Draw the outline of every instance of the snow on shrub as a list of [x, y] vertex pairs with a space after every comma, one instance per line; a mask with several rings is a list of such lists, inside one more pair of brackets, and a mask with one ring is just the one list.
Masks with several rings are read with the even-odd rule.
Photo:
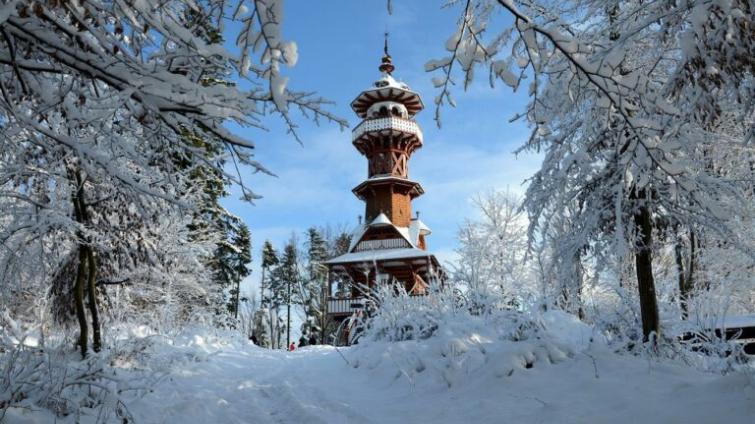
[[41, 339], [38, 327], [26, 325], [13, 319], [8, 313], [0, 315], [0, 422], [33, 422], [43, 416], [50, 422], [63, 419], [73, 422], [134, 422], [129, 405], [139, 398], [151, 392], [162, 378], [189, 363], [204, 362], [210, 356], [234, 344], [238, 350], [249, 344], [237, 332], [199, 325], [188, 326], [172, 335], [162, 334], [149, 327], [141, 325], [121, 325], [108, 331], [107, 348], [98, 353], [90, 352], [85, 361], [73, 350], [67, 338], [58, 336]]
[[46, 411], [50, 416], [71, 419], [76, 422], [80, 422], [82, 416], [96, 417], [96, 422], [107, 422], [114, 419], [125, 422], [133, 422], [124, 396], [142, 395], [148, 392], [158, 378], [156, 374], [145, 372], [125, 378], [112, 367], [115, 357], [111, 351], [91, 355], [85, 360], [79, 361], [73, 358], [78, 354], [60, 349], [39, 349], [20, 344], [13, 346], [5, 346], [0, 349], [0, 410], [0, 422], [6, 418], [11, 422], [20, 420], [26, 411]]
[[558, 363], [586, 349], [593, 339], [593, 329], [561, 310], [538, 314], [503, 308], [491, 298], [490, 303], [470, 305], [450, 289], [433, 290], [427, 296], [409, 296], [399, 290], [384, 288], [375, 293], [374, 302], [379, 305], [373, 316], [357, 324], [354, 332], [358, 334], [357, 345], [349, 352], [351, 366], [372, 369], [393, 369], [395, 378], [406, 378], [412, 386], [420, 375], [428, 375], [432, 378], [439, 378], [450, 387], [469, 374], [477, 372], [491, 372], [498, 377], [505, 377], [534, 367]]

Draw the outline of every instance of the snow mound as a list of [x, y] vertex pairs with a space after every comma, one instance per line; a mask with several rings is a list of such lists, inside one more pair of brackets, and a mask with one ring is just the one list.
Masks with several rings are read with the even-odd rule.
[[597, 339], [602, 342], [606, 340], [596, 332], [595, 328], [581, 321], [578, 317], [560, 310], [552, 310], [543, 313], [539, 316], [539, 320], [548, 338], [568, 345], [572, 349], [576, 351], [581, 351], [587, 349], [591, 343]]
[[561, 311], [551, 311], [541, 314], [533, 314], [520, 311], [492, 308], [486, 308], [482, 311], [471, 309], [454, 301], [449, 293], [437, 292], [420, 299], [382, 293], [381, 306], [374, 318], [364, 324], [364, 333], [355, 347], [349, 351], [349, 360], [353, 367], [373, 370], [376, 375], [389, 375], [392, 379], [403, 378], [413, 385], [420, 379], [440, 382], [449, 388], [465, 380], [474, 380], [477, 373], [491, 373], [500, 379], [535, 368], [544, 367], [559, 363], [588, 349], [596, 340], [594, 329], [574, 316]]

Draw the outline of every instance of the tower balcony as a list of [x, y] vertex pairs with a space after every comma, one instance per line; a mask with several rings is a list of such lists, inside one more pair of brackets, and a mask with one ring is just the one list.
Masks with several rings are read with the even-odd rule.
[[414, 138], [418, 141], [420, 147], [423, 143], [423, 134], [419, 126], [415, 121], [395, 116], [384, 117], [364, 120], [356, 127], [352, 130], [352, 140], [355, 145], [359, 144], [363, 138], [369, 138], [370, 135], [380, 135], [385, 136], [389, 135], [398, 136], [408, 136]]

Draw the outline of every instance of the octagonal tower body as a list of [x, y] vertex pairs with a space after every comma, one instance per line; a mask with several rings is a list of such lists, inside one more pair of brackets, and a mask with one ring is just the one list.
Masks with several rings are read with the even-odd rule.
[[392, 75], [394, 68], [386, 47], [386, 53], [380, 66], [381, 76], [370, 88], [361, 92], [351, 104], [352, 109], [363, 120], [352, 130], [352, 144], [367, 160], [367, 178], [353, 189], [354, 194], [365, 202], [365, 218], [352, 233], [351, 245], [346, 253], [326, 261], [329, 271], [329, 288], [328, 315], [338, 320], [364, 309], [364, 289], [386, 284], [401, 284], [410, 295], [424, 295], [432, 281], [444, 281], [443, 271], [434, 255], [427, 251], [426, 237], [432, 232], [412, 211], [412, 200], [424, 193], [422, 185], [410, 179], [409, 164], [412, 154], [424, 145], [423, 134], [414, 117], [424, 108], [420, 96], [405, 84], [396, 80]]
[[420, 184], [409, 179], [409, 161], [413, 153], [423, 145], [423, 133], [413, 117], [424, 108], [421, 99], [417, 93], [410, 90], [408, 86], [395, 80], [390, 73], [386, 71], [386, 62], [390, 63], [390, 56], [386, 56], [381, 67], [384, 75], [375, 83], [373, 88], [363, 91], [351, 104], [352, 108], [363, 121], [353, 130], [352, 141], [357, 150], [368, 159], [368, 179], [353, 189], [354, 194], [365, 202], [365, 221], [370, 222], [383, 212], [393, 224], [400, 227], [409, 227], [412, 219], [411, 201], [424, 193]]

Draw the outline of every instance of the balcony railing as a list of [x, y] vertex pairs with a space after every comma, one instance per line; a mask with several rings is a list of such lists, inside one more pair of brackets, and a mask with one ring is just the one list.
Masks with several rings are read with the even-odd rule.
[[358, 139], [364, 134], [370, 132], [375, 132], [385, 130], [395, 130], [413, 134], [416, 135], [421, 144], [423, 141], [423, 134], [419, 126], [415, 121], [397, 117], [383, 117], [385, 118], [367, 119], [361, 122], [352, 132], [352, 140], [354, 141]]
[[405, 248], [409, 248], [411, 247], [405, 239], [401, 238], [396, 238], [394, 239], [370, 240], [361, 241], [355, 248], [354, 251], [359, 252], [369, 250], [392, 249]]
[[[350, 315], [358, 311], [364, 310], [368, 302], [375, 300], [369, 300], [364, 297], [355, 297], [353, 298], [328, 298], [328, 308], [327, 313], [334, 315]], [[421, 304], [426, 301], [426, 296], [423, 294], [409, 294], [406, 299], [413, 303]]]
[[328, 314], [351, 314], [357, 311], [365, 309], [367, 299], [363, 297], [356, 297], [354, 298], [332, 298], [328, 299]]

